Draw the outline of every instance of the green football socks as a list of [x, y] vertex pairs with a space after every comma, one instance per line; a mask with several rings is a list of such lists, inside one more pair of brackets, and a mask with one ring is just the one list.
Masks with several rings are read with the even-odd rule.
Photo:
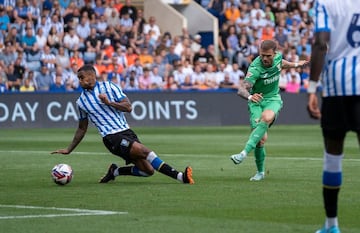
[[262, 147], [256, 147], [254, 151], [256, 167], [258, 172], [264, 172], [265, 164], [265, 160], [266, 152], [264, 146], [260, 146]]
[[248, 155], [254, 148], [255, 148], [259, 141], [260, 141], [267, 131], [269, 126], [268, 125], [266, 122], [260, 121], [262, 122], [259, 122], [255, 129], [252, 131], [244, 149]]

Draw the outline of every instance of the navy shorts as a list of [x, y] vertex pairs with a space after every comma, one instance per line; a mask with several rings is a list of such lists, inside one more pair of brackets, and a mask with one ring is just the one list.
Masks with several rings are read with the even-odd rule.
[[344, 139], [348, 131], [353, 131], [360, 134], [360, 96], [338, 96], [336, 97], [324, 97], [322, 100], [322, 104], [321, 111], [322, 115], [321, 120], [321, 125], [324, 137], [337, 140]]
[[117, 133], [113, 134], [106, 135], [108, 136], [103, 137], [103, 142], [109, 151], [115, 155], [119, 156], [125, 160], [127, 165], [128, 164], [132, 162], [130, 156], [130, 150], [132, 145], [135, 141], [141, 143], [138, 138], [134, 131], [130, 129]]

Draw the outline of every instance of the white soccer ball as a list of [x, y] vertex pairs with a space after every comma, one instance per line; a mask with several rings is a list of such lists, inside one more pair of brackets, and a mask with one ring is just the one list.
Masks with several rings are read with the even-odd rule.
[[70, 165], [66, 164], [56, 164], [51, 171], [51, 175], [54, 182], [59, 185], [65, 185], [71, 182], [73, 175], [73, 171]]

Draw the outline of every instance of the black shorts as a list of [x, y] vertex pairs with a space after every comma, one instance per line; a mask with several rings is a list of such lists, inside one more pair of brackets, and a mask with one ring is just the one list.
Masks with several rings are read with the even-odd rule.
[[130, 150], [132, 145], [134, 141], [141, 143], [138, 138], [134, 131], [130, 129], [117, 133], [113, 134], [106, 135], [108, 136], [103, 137], [103, 142], [109, 151], [115, 155], [119, 156], [125, 160], [127, 165], [128, 164], [132, 162], [130, 158]]
[[321, 125], [324, 137], [334, 139], [344, 139], [348, 131], [353, 131], [360, 134], [360, 96], [338, 96], [336, 97], [326, 97], [322, 99], [322, 106], [321, 111], [322, 115], [321, 120]]

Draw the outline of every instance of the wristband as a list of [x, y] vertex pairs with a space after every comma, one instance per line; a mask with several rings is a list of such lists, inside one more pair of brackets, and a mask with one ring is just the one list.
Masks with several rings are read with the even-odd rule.
[[313, 80], [311, 80], [309, 81], [309, 85], [307, 91], [307, 92], [311, 94], [314, 93], [316, 93], [317, 86], [317, 82]]
[[250, 101], [252, 97], [252, 95], [250, 95], [246, 98]]
[[295, 64], [295, 68], [297, 68], [299, 64], [298, 63], [297, 61]]

